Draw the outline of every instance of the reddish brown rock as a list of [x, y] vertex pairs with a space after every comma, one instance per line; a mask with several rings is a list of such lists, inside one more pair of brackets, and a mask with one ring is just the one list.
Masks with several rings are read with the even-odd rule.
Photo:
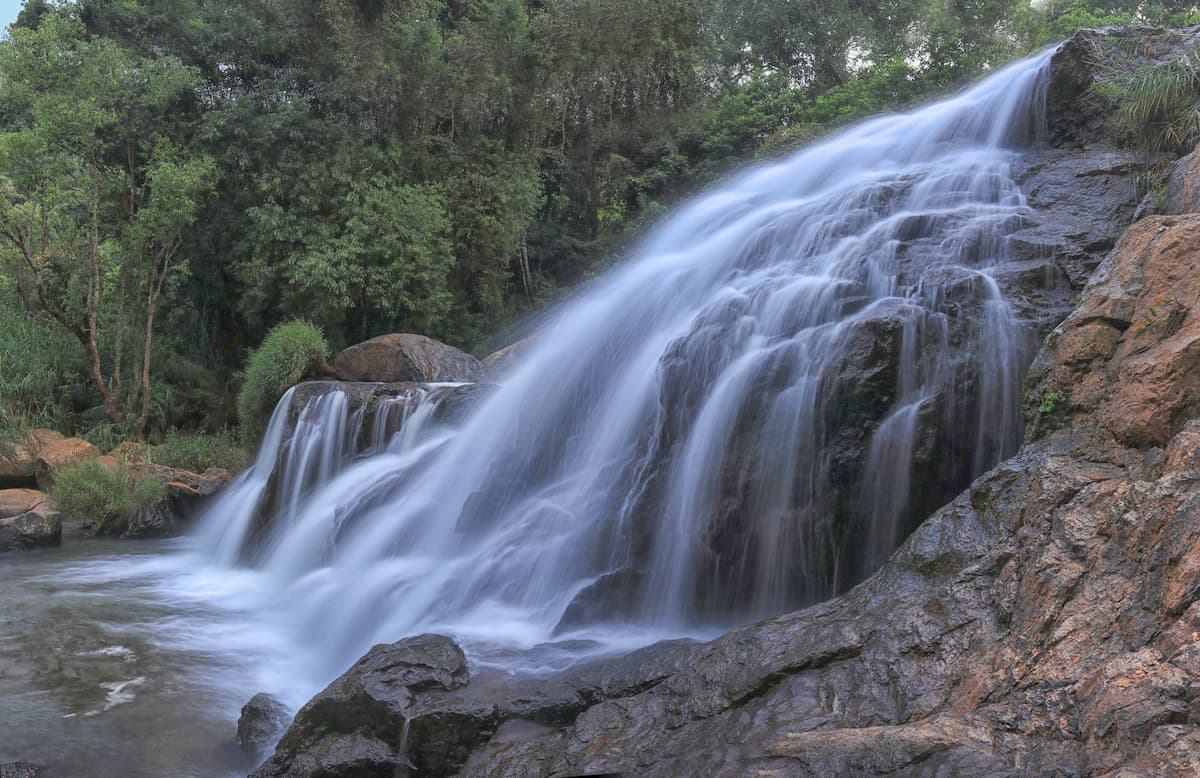
[[45, 447], [52, 443], [63, 440], [64, 436], [51, 430], [36, 429], [29, 432], [23, 439], [12, 441], [0, 442], [0, 488], [20, 488], [36, 486], [35, 465], [36, 459]]
[[1080, 420], [1081, 413], [1093, 417], [1089, 423], [1124, 445], [1165, 445], [1200, 408], [1200, 241], [1200, 215], [1146, 218], [1132, 225], [1085, 291], [1083, 302], [1048, 339], [1047, 346], [1031, 370], [1028, 414], [1036, 435]]
[[53, 486], [56, 474], [65, 468], [84, 460], [101, 457], [100, 451], [93, 444], [78, 438], [69, 438], [52, 442], [42, 449], [36, 460], [34, 469], [38, 488], [46, 492]]
[[27, 489], [10, 489], [8, 490], [0, 490], [0, 519], [9, 518], [31, 511], [48, 501], [48, 497], [39, 491]]
[[52, 501], [39, 491], [19, 489], [15, 490], [0, 490], [0, 551], [22, 550], [59, 545], [61, 541], [62, 523]]

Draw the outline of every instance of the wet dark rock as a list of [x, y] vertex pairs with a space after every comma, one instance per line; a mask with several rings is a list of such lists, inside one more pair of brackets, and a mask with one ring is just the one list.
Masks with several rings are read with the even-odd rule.
[[1052, 65], [1047, 94], [1047, 116], [1051, 143], [1061, 147], [1081, 147], [1107, 140], [1112, 136], [1108, 121], [1116, 107], [1116, 99], [1090, 88], [1102, 74], [1128, 72], [1137, 65], [1175, 59], [1196, 49], [1200, 36], [1200, 26], [1184, 29], [1164, 29], [1149, 27], [1112, 27], [1079, 31], [1058, 49]]
[[434, 414], [436, 420], [448, 423], [460, 422], [495, 389], [495, 385], [486, 383], [468, 383], [440, 386], [432, 386], [426, 383], [408, 382], [387, 383], [339, 381], [314, 381], [302, 383], [295, 387], [289, 413], [290, 424], [294, 425], [301, 412], [315, 399], [334, 391], [340, 391], [347, 395], [349, 412], [364, 411], [364, 429], [373, 427], [375, 414], [387, 406], [383, 400], [394, 400], [415, 407], [415, 403], [428, 399], [434, 400], [438, 406]]
[[253, 758], [257, 758], [272, 745], [286, 728], [290, 720], [290, 712], [284, 704], [270, 694], [258, 692], [242, 708], [237, 728], [237, 739], [244, 753]]
[[380, 336], [348, 348], [339, 353], [334, 362], [335, 377], [340, 380], [394, 383], [403, 382], [478, 382], [486, 379], [487, 370], [479, 360], [453, 347], [424, 336], [411, 334], [389, 334]]
[[[426, 717], [418, 704], [422, 696], [437, 690], [449, 691], [466, 686], [469, 676], [464, 654], [449, 638], [424, 634], [392, 644], [375, 646], [357, 663], [301, 709], [279, 745], [275, 755], [253, 774], [258, 777], [316, 775], [406, 775], [418, 768], [422, 775], [445, 775], [445, 763], [462, 762], [481, 737], [471, 729], [458, 726], [463, 719], [454, 711]], [[421, 749], [408, 751], [408, 742], [423, 744]]]
[[1140, 198], [1134, 179], [1148, 165], [1142, 157], [1110, 146], [1098, 145], [1085, 150], [1053, 149], [1032, 150], [1016, 163], [1015, 176], [1036, 215], [1036, 224], [1016, 232], [1009, 238], [1020, 259], [1045, 263], [1045, 275], [1039, 284], [1036, 276], [1005, 286], [1005, 291], [1027, 318], [1038, 322], [1043, 334], [1073, 308], [1075, 295], [1082, 290], [1091, 274], [1115, 244], [1132, 219]]
[[646, 583], [644, 573], [626, 568], [602, 576], [577, 594], [565, 611], [557, 626], [557, 631], [565, 632], [574, 627], [600, 623], [607, 620], [620, 621], [625, 617], [634, 615], [640, 594]]

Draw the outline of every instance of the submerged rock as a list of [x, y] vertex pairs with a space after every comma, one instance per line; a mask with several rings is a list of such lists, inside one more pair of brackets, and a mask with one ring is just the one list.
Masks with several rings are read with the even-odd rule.
[[257, 758], [273, 744], [288, 725], [290, 718], [290, 712], [284, 704], [270, 694], [258, 693], [251, 698], [242, 709], [237, 728], [237, 739], [244, 753], [253, 758]]
[[335, 377], [340, 380], [390, 383], [405, 382], [476, 382], [486, 379], [487, 371], [479, 360], [453, 347], [421, 335], [407, 334], [387, 334], [347, 348], [337, 355], [334, 362]]

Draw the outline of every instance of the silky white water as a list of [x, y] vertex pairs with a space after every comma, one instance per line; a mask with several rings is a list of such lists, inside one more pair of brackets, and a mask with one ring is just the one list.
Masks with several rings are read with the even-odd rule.
[[[871, 120], [777, 162], [757, 167], [681, 208], [654, 230], [619, 268], [554, 312], [521, 362], [466, 418], [448, 422], [444, 409], [465, 387], [429, 386], [359, 404], [331, 386], [300, 402], [292, 392], [279, 403], [254, 465], [209, 506], [194, 533], [126, 566], [118, 544], [44, 578], [29, 564], [10, 580], [12, 599], [46, 586], [81, 614], [103, 606], [109, 637], [80, 643], [78, 661], [112, 666], [61, 712], [65, 765], [87, 750], [67, 736], [121, 715], [152, 729], [171, 694], [230, 722], [240, 701], [266, 690], [297, 706], [376, 643], [426, 631], [450, 634], [464, 644], [473, 662], [536, 670], [680, 635], [702, 635], [836, 595], [878, 568], [922, 516], [1021, 443], [1020, 385], [1034, 342], [1032, 326], [1018, 317], [1004, 287], [1010, 235], [1034, 218], [1012, 176], [1012, 164], [1042, 124], [1047, 54], [1008, 67], [960, 95], [911, 113]], [[40, 721], [15, 734], [6, 758], [35, 758]], [[185, 684], [163, 684], [171, 669], [125, 662], [124, 649], [140, 659], [190, 663]], [[191, 751], [181, 758], [215, 775], [236, 762]], [[45, 634], [35, 613], [11, 651]], [[130, 761], [105, 774], [161, 774]], [[24, 691], [46, 685], [33, 676], [8, 680]], [[140, 628], [155, 634], [144, 646], [131, 641]], [[123, 597], [136, 597], [138, 608], [118, 608]]]
[[[1046, 54], [1012, 66], [961, 95], [912, 113], [871, 120], [774, 164], [759, 167], [685, 207], [655, 230], [624, 265], [555, 313], [517, 369], [463, 424], [440, 425], [421, 415], [437, 403], [408, 399], [411, 417], [390, 444], [378, 430], [364, 437], [337, 390], [307, 403], [293, 432], [284, 433], [289, 397], [281, 403], [256, 466], [208, 512], [199, 535], [213, 562], [255, 569], [275, 615], [327, 678], [376, 642], [424, 631], [447, 632], [483, 647], [520, 649], [567, 636], [638, 642], [746, 621], [834, 595], [875, 569], [900, 542], [922, 498], [911, 484], [951, 480], [953, 490], [1015, 449], [1021, 440], [1020, 383], [1031, 345], [1031, 329], [1015, 315], [993, 273], [1010, 260], [1005, 237], [1029, 222], [1029, 208], [1009, 172], [1017, 148], [1033, 141], [1041, 122]], [[278, 481], [270, 507], [257, 506], [273, 467]]]

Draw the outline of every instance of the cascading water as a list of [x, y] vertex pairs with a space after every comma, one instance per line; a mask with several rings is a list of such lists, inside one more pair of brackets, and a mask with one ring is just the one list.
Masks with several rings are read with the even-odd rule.
[[871, 573], [894, 549], [913, 522], [1020, 445], [1020, 384], [1035, 334], [1014, 312], [998, 279], [1010, 256], [1006, 238], [1032, 217], [1009, 170], [1018, 146], [1033, 140], [1041, 121], [1047, 54], [1012, 66], [959, 96], [916, 112], [876, 119], [747, 174], [687, 206], [652, 233], [630, 262], [556, 313], [515, 373], [460, 424], [429, 424], [435, 400], [407, 402], [408, 421], [363, 423], [336, 390], [307, 404], [289, 436], [284, 430], [295, 398], [281, 400], [257, 463], [206, 515], [201, 541], [222, 564], [238, 560], [261, 570], [304, 641], [315, 647], [325, 675], [340, 670], [372, 643], [422, 631], [446, 631], [470, 643], [527, 647], [559, 635], [598, 637], [643, 630], [632, 641], [744, 621], [829, 597]]

